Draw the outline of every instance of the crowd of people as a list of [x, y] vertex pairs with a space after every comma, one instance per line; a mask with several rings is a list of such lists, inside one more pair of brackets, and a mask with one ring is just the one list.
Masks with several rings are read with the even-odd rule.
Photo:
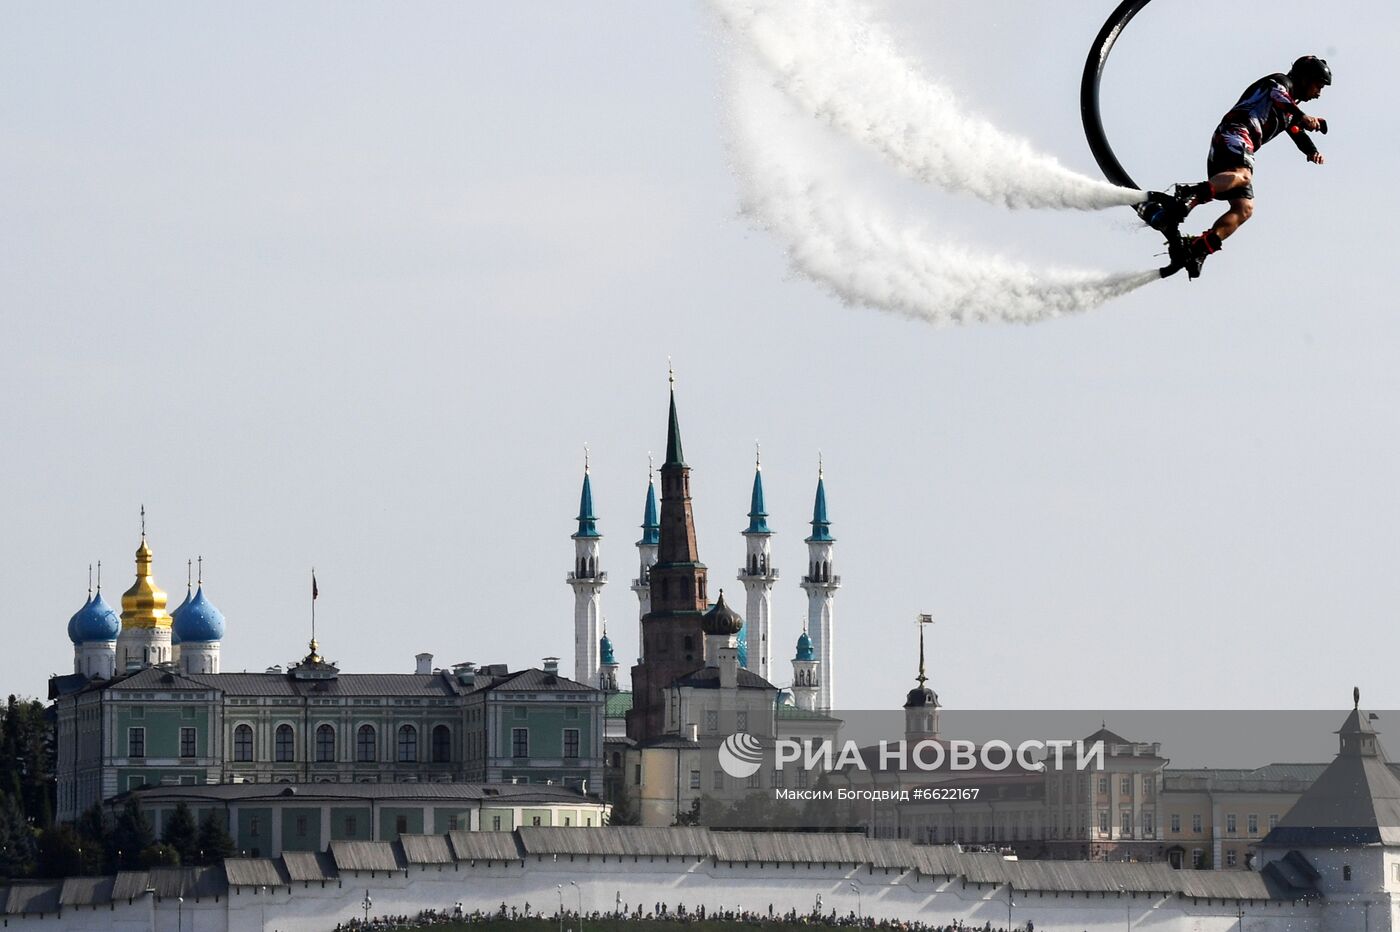
[[[377, 916], [340, 923], [335, 928], [336, 932], [390, 932], [412, 929], [456, 928], [497, 923], [556, 922], [571, 932], [592, 925], [595, 929], [620, 923], [663, 922], [685, 923], [720, 922], [767, 926], [774, 932], [781, 932], [782, 927], [836, 927], [876, 930], [880, 932], [1009, 932], [990, 923], [979, 926], [955, 921], [951, 924], [937, 925], [916, 921], [881, 919], [860, 915], [853, 910], [842, 915], [835, 910], [823, 911], [819, 897], [812, 910], [804, 914], [792, 909], [785, 912], [775, 911], [770, 903], [767, 910], [687, 908], [683, 902], [674, 907], [660, 901], [651, 905], [620, 903], [614, 911], [594, 911], [580, 915], [574, 911], [544, 911], [526, 902], [522, 908], [504, 903], [494, 911], [465, 911], [459, 902], [449, 909], [426, 909], [413, 916]], [[1028, 922], [1014, 932], [1034, 932], [1034, 923]]]

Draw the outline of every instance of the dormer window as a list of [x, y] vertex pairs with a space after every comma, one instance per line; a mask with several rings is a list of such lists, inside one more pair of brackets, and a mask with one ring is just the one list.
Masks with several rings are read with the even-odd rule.
[[1343, 870], [1343, 880], [1349, 883], [1352, 879], [1352, 869], [1350, 865], [1344, 865]]

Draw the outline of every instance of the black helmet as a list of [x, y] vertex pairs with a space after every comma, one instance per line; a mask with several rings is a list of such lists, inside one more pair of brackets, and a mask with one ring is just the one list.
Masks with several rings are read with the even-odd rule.
[[1293, 64], [1289, 72], [1289, 76], [1295, 84], [1306, 84], [1315, 82], [1328, 87], [1332, 82], [1332, 75], [1330, 69], [1325, 60], [1311, 55], [1298, 58]]

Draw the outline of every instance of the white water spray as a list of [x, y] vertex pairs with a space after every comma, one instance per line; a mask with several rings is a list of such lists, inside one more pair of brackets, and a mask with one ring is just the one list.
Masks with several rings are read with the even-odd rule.
[[724, 23], [747, 43], [775, 78], [777, 84], [802, 110], [881, 153], [895, 167], [917, 180], [1012, 208], [1099, 209], [1141, 203], [1145, 194], [1075, 173], [1025, 141], [966, 111], [948, 89], [930, 81], [915, 64], [903, 56], [886, 33], [861, 18], [850, 0], [711, 0]]
[[735, 65], [729, 77], [729, 136], [740, 179], [743, 213], [784, 241], [793, 270], [816, 282], [847, 303], [866, 305], [940, 325], [988, 321], [1031, 323], [1089, 309], [1158, 279], [1157, 271], [1116, 275], [1070, 270], [1035, 270], [994, 255], [975, 253], [957, 245], [934, 242], [925, 229], [900, 228], [870, 204], [856, 202], [830, 182], [841, 173], [792, 131], [793, 120], [802, 118], [764, 81], [764, 73], [752, 65]]

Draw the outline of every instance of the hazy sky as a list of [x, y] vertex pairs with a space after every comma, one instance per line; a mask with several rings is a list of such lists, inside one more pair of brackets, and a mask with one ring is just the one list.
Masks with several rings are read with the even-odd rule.
[[[1180, 275], [1077, 318], [1026, 327], [937, 328], [842, 304], [788, 271], [780, 243], [742, 220], [724, 137], [720, 31], [701, 2], [589, 4], [0, 4], [0, 412], [0, 583], [6, 591], [0, 685], [42, 696], [46, 676], [72, 669], [65, 623], [83, 601], [88, 563], [101, 559], [110, 602], [130, 584], [144, 502], [159, 583], [179, 602], [188, 558], [204, 555], [207, 596], [227, 615], [224, 670], [260, 669], [306, 652], [310, 566], [319, 572], [318, 631], [325, 653], [349, 671], [411, 671], [414, 654], [525, 666], [556, 653], [572, 666], [571, 534], [587, 441], [609, 582], [602, 597], [620, 659], [636, 655], [635, 554], [649, 452], [664, 450], [667, 356], [673, 357], [702, 560], [736, 603], [755, 439], [760, 440], [780, 578], [774, 609], [781, 686], [806, 603], [800, 588], [819, 450], [824, 457], [840, 575], [836, 628], [839, 706], [896, 707], [914, 677], [915, 613], [932, 612], [931, 681], [948, 707], [1345, 707], [1355, 683], [1375, 708], [1400, 704], [1394, 668], [1400, 595], [1394, 226], [1397, 125], [1389, 99], [1400, 11], [1374, 2], [1270, 3], [1270, 14], [1218, 29], [1215, 3], [1153, 3], [1120, 41], [1106, 80], [1105, 124], [1122, 161], [1145, 185], [1200, 180], [1211, 128], [1247, 83], [1309, 51], [1330, 59], [1337, 82], [1311, 110], [1331, 120], [1320, 169], [1280, 139], [1259, 155], [1257, 215], [1192, 284]], [[1112, 4], [909, 2], [874, 8], [905, 49], [976, 111], [1081, 171], [1095, 172], [1079, 123], [1077, 86], [1084, 53]], [[1158, 240], [1133, 229], [1130, 212], [1017, 214], [918, 187], [855, 146], [832, 143], [891, 214], [1027, 262], [1129, 271], [1157, 265]]]

